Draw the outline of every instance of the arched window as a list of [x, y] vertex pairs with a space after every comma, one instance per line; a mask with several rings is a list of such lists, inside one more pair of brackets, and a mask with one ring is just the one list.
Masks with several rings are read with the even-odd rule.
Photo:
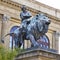
[[[15, 45], [15, 40], [14, 42], [12, 36], [10, 36], [10, 48], [13, 48]], [[20, 26], [13, 26], [10, 31], [10, 33], [12, 33]]]

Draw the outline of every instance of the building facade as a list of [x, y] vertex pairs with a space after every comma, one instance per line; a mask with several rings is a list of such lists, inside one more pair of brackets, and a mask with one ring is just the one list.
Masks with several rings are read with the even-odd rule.
[[[49, 27], [48, 33], [46, 35], [48, 36], [50, 43], [50, 48], [54, 49], [59, 50], [59, 44], [60, 30], [60, 26], [59, 28], [60, 24], [60, 10], [53, 8], [38, 2], [34, 0], [17, 0], [19, 1], [15, 0], [0, 0], [0, 43], [1, 41], [1, 40], [6, 34], [14, 31], [17, 27], [18, 25], [19, 27], [21, 22], [20, 19], [21, 21], [20, 17], [21, 7], [20, 9], [21, 5], [26, 5], [28, 9], [31, 13], [33, 16], [38, 13], [44, 13], [45, 14], [50, 18], [51, 22], [50, 26]], [[8, 48], [10, 48], [10, 40], [12, 39], [11, 36], [8, 36], [4, 38], [5, 43], [3, 45]], [[30, 41], [25, 41], [25, 48], [29, 47], [30, 45]], [[7, 17], [10, 17], [6, 22], [3, 18], [4, 15], [7, 15]]]

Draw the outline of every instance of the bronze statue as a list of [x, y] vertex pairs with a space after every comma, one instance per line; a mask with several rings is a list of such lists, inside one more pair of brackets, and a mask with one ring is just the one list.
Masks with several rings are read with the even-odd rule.
[[[16, 45], [16, 47], [20, 47], [23, 43], [24, 40], [30, 40], [33, 47], [40, 46], [43, 47], [43, 45], [41, 43], [46, 40], [46, 34], [45, 33], [47, 33], [48, 30], [48, 28], [51, 21], [50, 20], [46, 15], [43, 14], [38, 14], [33, 17], [33, 18], [31, 18], [31, 20], [28, 20], [31, 17], [31, 14], [30, 14], [31, 13], [26, 10], [26, 6], [22, 6], [21, 10], [22, 9], [22, 12], [20, 13], [21, 21], [23, 22], [21, 23], [20, 27], [15, 30], [14, 32], [14, 40], [15, 40], [15, 45]], [[41, 42], [39, 43], [39, 41]], [[48, 48], [48, 45], [47, 48]], [[41, 40], [41, 41], [40, 40]], [[47, 44], [46, 45], [47, 45]]]
[[45, 35], [45, 33], [47, 33], [50, 22], [51, 22], [47, 16], [43, 14], [38, 14], [31, 19], [29, 25], [28, 23], [26, 29], [24, 28], [23, 27], [18, 29], [18, 33], [17, 34], [14, 32], [16, 35], [18, 39], [17, 39], [20, 43], [20, 45], [24, 43], [22, 42], [25, 40], [30, 40], [33, 46], [35, 47], [36, 46], [40, 46], [40, 44], [36, 41], [39, 39], [47, 37]]
[[27, 9], [25, 5], [22, 5], [21, 8], [22, 12], [20, 13], [21, 23], [20, 28], [24, 27], [25, 28], [26, 28], [28, 21], [28, 20], [31, 16], [31, 14]]

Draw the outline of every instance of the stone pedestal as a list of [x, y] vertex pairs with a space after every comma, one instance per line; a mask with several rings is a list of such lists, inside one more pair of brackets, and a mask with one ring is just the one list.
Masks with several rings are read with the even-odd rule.
[[57, 53], [58, 52], [52, 49], [48, 49], [40, 48], [30, 48], [32, 49], [27, 49], [26, 51], [21, 53], [16, 56], [15, 60], [60, 60], [60, 55]]

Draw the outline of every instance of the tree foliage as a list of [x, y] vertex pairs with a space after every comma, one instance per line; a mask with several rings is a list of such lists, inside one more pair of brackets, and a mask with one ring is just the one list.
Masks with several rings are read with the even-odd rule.
[[0, 60], [14, 60], [14, 57], [18, 54], [18, 50], [20, 49], [10, 50], [5, 49], [1, 44], [0, 47]]

